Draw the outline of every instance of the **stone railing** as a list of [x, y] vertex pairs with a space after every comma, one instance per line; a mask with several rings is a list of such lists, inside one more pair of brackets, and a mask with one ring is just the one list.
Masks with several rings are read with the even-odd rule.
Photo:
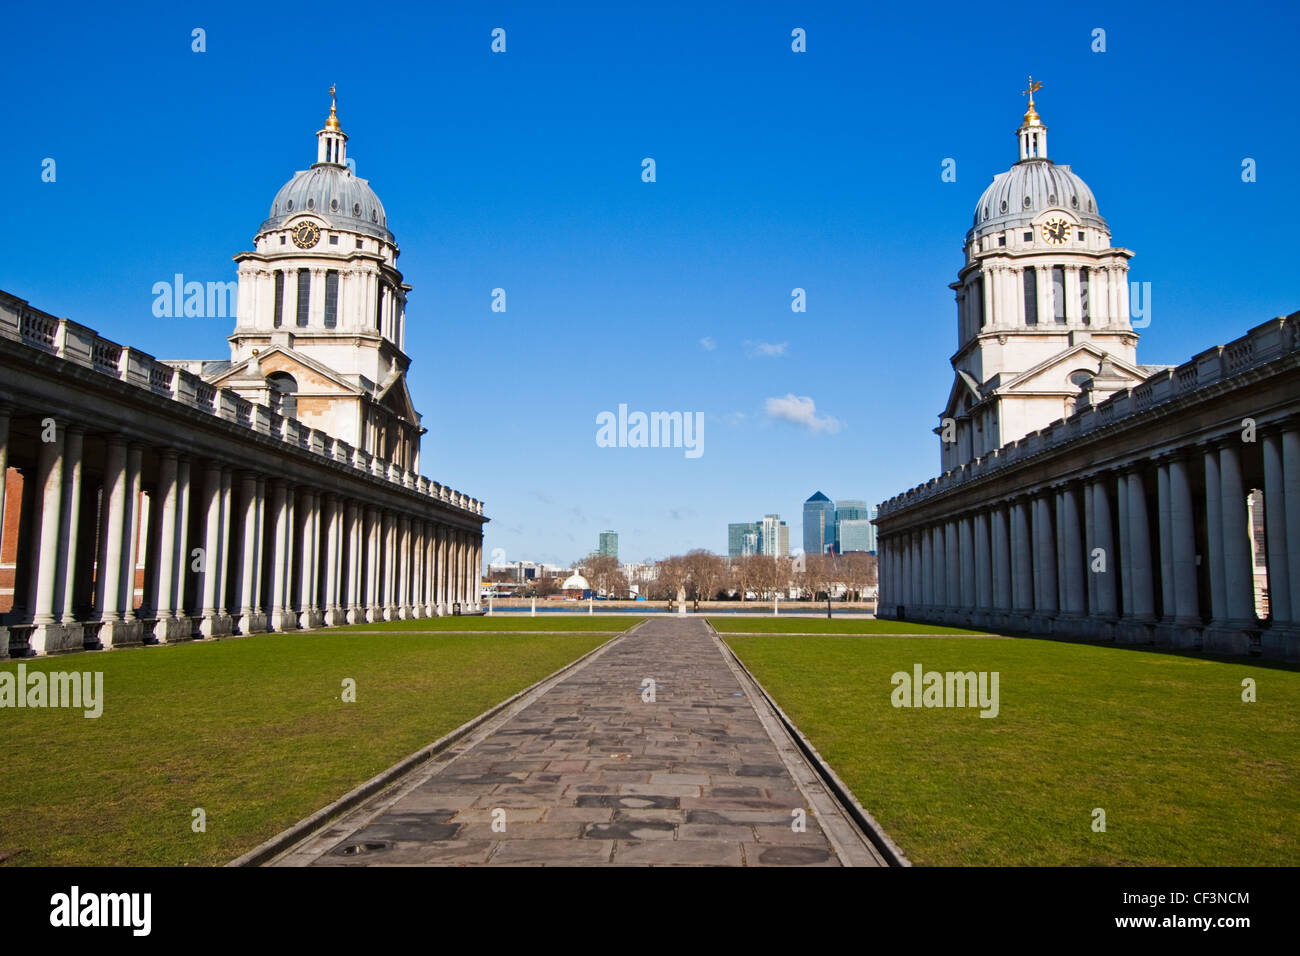
[[410, 473], [294, 419], [287, 419], [262, 406], [252, 404], [230, 389], [217, 389], [189, 371], [166, 364], [137, 349], [121, 346], [68, 319], [60, 319], [33, 308], [24, 301], [0, 291], [0, 338], [20, 343], [77, 364], [262, 435], [271, 436], [312, 455], [338, 462], [356, 471], [418, 493], [474, 515], [483, 515], [482, 502], [421, 476]]
[[968, 482], [1113, 425], [1262, 365], [1300, 351], [1300, 311], [1289, 316], [1276, 318], [1251, 329], [1246, 335], [1225, 345], [1212, 347], [1179, 366], [1158, 371], [1138, 385], [1118, 391], [1101, 403], [1079, 408], [1074, 415], [1050, 425], [891, 498], [879, 505], [878, 518], [893, 514]]

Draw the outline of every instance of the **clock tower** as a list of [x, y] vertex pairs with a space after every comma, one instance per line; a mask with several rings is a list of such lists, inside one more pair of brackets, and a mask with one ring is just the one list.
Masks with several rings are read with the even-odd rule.
[[1112, 246], [1110, 231], [1087, 184], [1068, 167], [1055, 164], [1047, 154], [1047, 128], [1036, 111], [1033, 94], [1042, 87], [1030, 79], [1028, 109], [1018, 130], [1019, 160], [1006, 172], [998, 174], [979, 199], [964, 245], [965, 262], [952, 288], [957, 301], [957, 350], [951, 358], [955, 378], [935, 432], [940, 436], [942, 471], [954, 469], [1070, 414], [1081, 405], [1099, 402], [1118, 390], [1139, 383], [1152, 371], [1136, 364], [1137, 334], [1130, 323], [1127, 272], [1131, 250]]
[[253, 249], [233, 257], [238, 264], [238, 320], [230, 339], [230, 365], [204, 377], [213, 384], [234, 389], [244, 397], [325, 432], [405, 470], [418, 471], [421, 425], [405, 383], [410, 360], [404, 351], [405, 304], [409, 288], [395, 265], [400, 251], [387, 223], [385, 208], [367, 181], [356, 176], [346, 157], [348, 135], [342, 131], [331, 86], [331, 109], [323, 129], [318, 130], [316, 162], [296, 174], [276, 193], [268, 217], [256, 232]]

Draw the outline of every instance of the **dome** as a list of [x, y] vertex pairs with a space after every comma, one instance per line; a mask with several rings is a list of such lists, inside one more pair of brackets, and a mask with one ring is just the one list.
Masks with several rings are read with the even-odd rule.
[[1046, 159], [1029, 159], [1016, 163], [1009, 171], [999, 174], [981, 196], [976, 207], [970, 236], [1028, 224], [1039, 214], [1048, 208], [1059, 208], [1071, 211], [1083, 223], [1107, 229], [1106, 224], [1097, 209], [1095, 198], [1087, 184], [1066, 165], [1057, 165]]
[[317, 216], [336, 228], [367, 235], [395, 244], [395, 239], [387, 227], [384, 207], [366, 180], [356, 177], [347, 166], [328, 163], [317, 163], [309, 169], [297, 172], [277, 193], [273, 201], [269, 217], [259, 228], [258, 235], [283, 226], [288, 219], [306, 213]]
[[581, 574], [574, 574], [565, 580], [561, 586], [561, 590], [589, 590], [590, 587], [586, 579]]

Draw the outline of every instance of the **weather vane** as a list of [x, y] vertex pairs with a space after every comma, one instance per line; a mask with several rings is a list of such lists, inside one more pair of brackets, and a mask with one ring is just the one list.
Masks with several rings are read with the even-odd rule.
[[1022, 95], [1027, 95], [1029, 98], [1029, 106], [1033, 108], [1033, 93], [1040, 89], [1042, 85], [1041, 82], [1034, 82], [1032, 79], [1032, 74], [1029, 77], [1029, 86], [1027, 90], [1022, 91]]

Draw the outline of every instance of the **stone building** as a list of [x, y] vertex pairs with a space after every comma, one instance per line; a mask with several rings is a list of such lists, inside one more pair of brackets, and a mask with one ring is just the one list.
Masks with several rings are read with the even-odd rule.
[[418, 473], [422, 428], [405, 383], [410, 360], [403, 350], [406, 286], [396, 268], [398, 249], [377, 196], [346, 164], [346, 141], [333, 106], [318, 139], [317, 161], [279, 190], [249, 252], [239, 254], [238, 314], [228, 360], [167, 362], [102, 338], [86, 326], [42, 312], [14, 295], [0, 294], [0, 655], [50, 652], [477, 611], [484, 516], [481, 502]]
[[[1091, 193], [1081, 180], [1046, 161], [1045, 131], [1032, 105], [1018, 134], [1021, 160], [981, 196], [958, 284], [959, 350], [953, 361], [957, 376], [938, 431], [943, 441], [943, 474], [879, 505], [880, 616], [1300, 659], [1300, 312], [1266, 321], [1234, 341], [1207, 350], [1174, 368], [1138, 365], [1123, 283], [1128, 250], [1113, 249]], [[1056, 270], [1046, 299], [1041, 283]]]

